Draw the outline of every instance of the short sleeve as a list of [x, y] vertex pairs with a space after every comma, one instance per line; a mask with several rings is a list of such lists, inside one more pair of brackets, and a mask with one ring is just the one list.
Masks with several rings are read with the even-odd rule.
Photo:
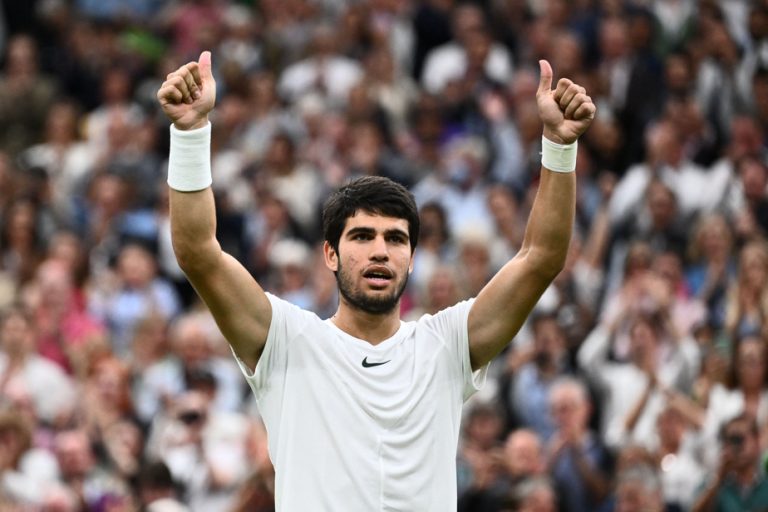
[[264, 348], [255, 369], [250, 368], [233, 352], [234, 357], [240, 369], [258, 400], [269, 387], [273, 376], [285, 374], [287, 367], [289, 344], [306, 323], [301, 321], [301, 316], [311, 314], [271, 294], [266, 293], [272, 307], [272, 317]]
[[469, 346], [468, 323], [468, 316], [475, 299], [470, 299], [445, 309], [430, 317], [425, 317], [425, 321], [429, 323], [430, 327], [438, 333], [451, 360], [455, 362], [457, 371], [462, 381], [462, 393], [464, 402], [485, 385], [489, 363], [473, 372], [471, 365]]

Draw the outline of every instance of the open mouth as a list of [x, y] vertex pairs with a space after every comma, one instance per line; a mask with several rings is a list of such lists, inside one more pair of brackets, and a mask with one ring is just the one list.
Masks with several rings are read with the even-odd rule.
[[364, 272], [363, 276], [372, 287], [385, 287], [393, 278], [393, 274], [387, 267], [373, 267]]

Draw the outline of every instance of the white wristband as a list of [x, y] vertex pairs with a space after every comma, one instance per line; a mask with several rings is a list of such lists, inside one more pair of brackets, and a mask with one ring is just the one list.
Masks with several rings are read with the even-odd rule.
[[541, 162], [543, 167], [552, 171], [562, 173], [567, 173], [574, 172], [576, 167], [577, 149], [578, 142], [576, 141], [570, 144], [560, 144], [553, 142], [542, 135], [542, 158]]
[[212, 182], [210, 155], [211, 125], [209, 122], [206, 126], [191, 130], [179, 130], [172, 124], [170, 128], [170, 146], [167, 183], [172, 189], [183, 192], [200, 191], [210, 186]]

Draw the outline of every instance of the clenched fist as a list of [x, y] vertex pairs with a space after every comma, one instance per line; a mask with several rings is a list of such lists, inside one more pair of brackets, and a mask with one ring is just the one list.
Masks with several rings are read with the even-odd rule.
[[201, 54], [198, 62], [187, 63], [168, 75], [157, 94], [158, 100], [165, 114], [179, 130], [188, 130], [203, 127], [208, 123], [208, 115], [215, 105], [216, 87], [211, 68], [211, 53], [206, 51]]
[[566, 78], [559, 79], [555, 90], [551, 89], [553, 74], [550, 64], [545, 60], [540, 60], [540, 82], [537, 94], [537, 100], [539, 115], [544, 125], [544, 136], [553, 142], [564, 144], [569, 144], [575, 141], [588, 128], [595, 116], [596, 108], [590, 97], [584, 88]]

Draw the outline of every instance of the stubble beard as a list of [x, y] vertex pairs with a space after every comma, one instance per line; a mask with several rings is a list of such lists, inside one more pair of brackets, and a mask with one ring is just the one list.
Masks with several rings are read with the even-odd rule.
[[392, 294], [387, 296], [372, 296], [359, 289], [356, 289], [349, 275], [345, 273], [340, 263], [338, 269], [335, 274], [339, 293], [344, 300], [354, 309], [371, 314], [387, 314], [392, 312], [399, 304], [400, 299], [405, 290], [408, 280], [408, 273]]

